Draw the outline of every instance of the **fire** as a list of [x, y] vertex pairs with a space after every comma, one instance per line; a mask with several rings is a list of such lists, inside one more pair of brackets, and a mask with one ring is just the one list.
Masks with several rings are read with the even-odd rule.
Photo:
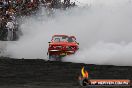
[[88, 78], [88, 72], [84, 70], [84, 66], [81, 71], [83, 78]]

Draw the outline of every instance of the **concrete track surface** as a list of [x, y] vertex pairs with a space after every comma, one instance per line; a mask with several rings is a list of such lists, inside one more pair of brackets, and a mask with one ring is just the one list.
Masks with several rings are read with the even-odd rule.
[[[80, 73], [80, 71], [83, 66], [87, 66], [89, 71], [90, 78], [102, 79], [106, 78], [104, 79], [132, 79], [132, 67], [115, 66], [99, 65], [90, 65], [74, 63], [62, 62], [53, 62], [45, 61], [41, 59], [14, 59], [1, 57], [0, 60], [0, 88], [80, 88], [78, 81], [78, 76]], [[114, 87], [117, 88], [127, 88], [125, 87]], [[106, 87], [107, 88], [115, 88], [113, 87]], [[104, 87], [100, 87], [100, 88], [104, 88]], [[126, 87], [129, 88], [131, 87]]]

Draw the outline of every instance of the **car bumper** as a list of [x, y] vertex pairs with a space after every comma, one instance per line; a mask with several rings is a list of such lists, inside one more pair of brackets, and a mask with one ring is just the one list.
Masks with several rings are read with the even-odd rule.
[[49, 55], [54, 55], [65, 56], [70, 55], [75, 53], [75, 51], [67, 51], [55, 50], [49, 50]]

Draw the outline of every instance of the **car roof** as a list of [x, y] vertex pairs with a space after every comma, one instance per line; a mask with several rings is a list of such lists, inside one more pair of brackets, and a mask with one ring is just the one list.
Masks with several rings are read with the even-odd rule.
[[76, 37], [74, 36], [70, 36], [62, 34], [57, 34], [59, 35], [53, 35], [52, 37], [58, 36], [62, 36], [71, 37], [76, 39]]
[[53, 35], [53, 37], [56, 36], [65, 36], [70, 37], [67, 35]]

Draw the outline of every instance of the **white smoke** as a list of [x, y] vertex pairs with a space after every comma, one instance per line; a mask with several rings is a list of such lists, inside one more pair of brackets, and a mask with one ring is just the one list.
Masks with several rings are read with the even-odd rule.
[[40, 11], [39, 16], [34, 16], [26, 18], [22, 24], [21, 27], [23, 34], [19, 41], [8, 44], [7, 49], [7, 53], [11, 55], [11, 57], [20, 58], [40, 58], [47, 59], [46, 55], [48, 47], [48, 43], [51, 39], [52, 35], [57, 34], [63, 34], [74, 35], [78, 38], [77, 39], [80, 44], [80, 50], [74, 55], [65, 58], [64, 61], [77, 62], [87, 63], [92, 64], [102, 64], [123, 65], [132, 65], [132, 59], [131, 61], [132, 55], [132, 24], [132, 13], [131, 8], [132, 10], [132, 5], [131, 0], [79, 0], [76, 3], [86, 6], [84, 7], [79, 7], [73, 8], [65, 11], [59, 10], [54, 11], [54, 15], [50, 16], [46, 15], [46, 11], [44, 9]]

